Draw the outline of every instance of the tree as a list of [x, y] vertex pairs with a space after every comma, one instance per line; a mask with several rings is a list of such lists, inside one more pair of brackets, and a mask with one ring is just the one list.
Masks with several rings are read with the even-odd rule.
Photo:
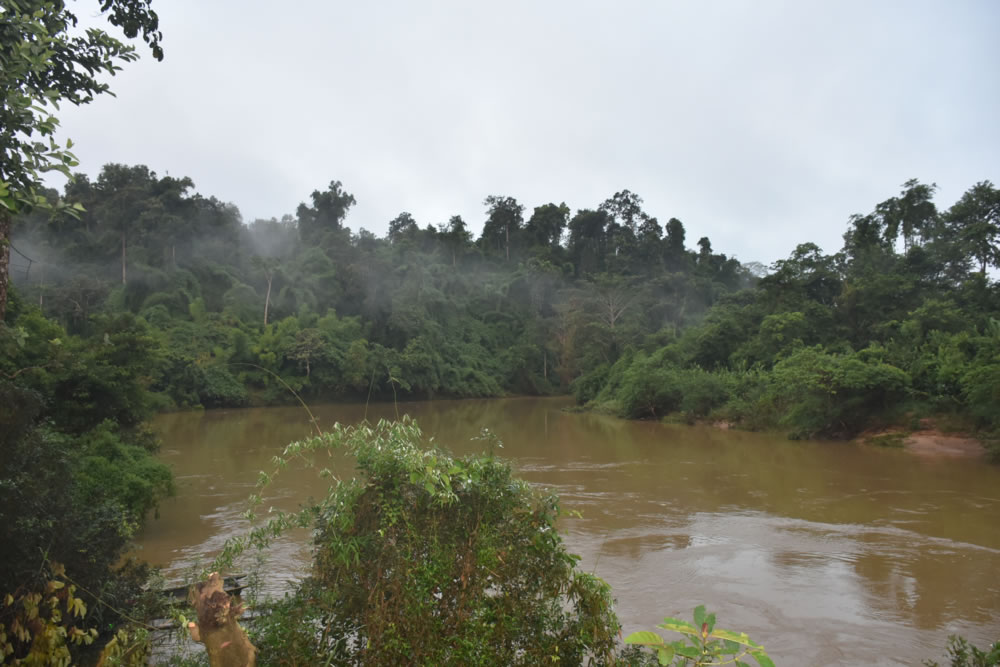
[[278, 261], [273, 258], [268, 257], [254, 256], [251, 261], [252, 264], [255, 269], [262, 272], [266, 280], [267, 285], [266, 289], [263, 320], [265, 328], [268, 323], [268, 317], [273, 280], [279, 271]]
[[312, 203], [311, 207], [303, 203], [299, 205], [296, 212], [301, 240], [306, 243], [319, 243], [331, 232], [341, 231], [344, 218], [351, 207], [357, 203], [354, 196], [344, 191], [341, 181], [331, 181], [326, 191], [313, 191], [311, 195]]
[[629, 229], [633, 235], [637, 234], [639, 222], [648, 217], [642, 209], [642, 198], [628, 190], [622, 190], [600, 204], [599, 210], [607, 213], [618, 223]]
[[604, 268], [608, 242], [607, 237], [607, 231], [612, 221], [608, 213], [598, 210], [579, 210], [569, 223], [568, 253], [574, 264], [578, 275], [583, 275], [600, 272]]
[[456, 215], [451, 217], [446, 227], [441, 228], [439, 235], [451, 252], [453, 268], [457, 265], [457, 259], [458, 253], [466, 248], [470, 244], [472, 236], [468, 230], [465, 222], [461, 217]]
[[531, 246], [552, 247], [558, 246], [568, 221], [570, 209], [564, 202], [559, 205], [551, 203], [535, 208], [531, 217], [525, 225], [525, 234]]
[[408, 212], [402, 212], [388, 224], [387, 240], [392, 244], [396, 244], [407, 238], [413, 238], [419, 230], [418, 226], [412, 215]]
[[712, 256], [713, 251], [710, 239], [707, 237], [701, 237], [697, 244], [699, 248], [698, 259], [699, 264], [703, 264], [709, 262]]
[[127, 283], [127, 249], [129, 238], [139, 231], [140, 220], [149, 206], [156, 175], [145, 166], [140, 165], [132, 167], [118, 164], [107, 164], [103, 169], [97, 181], [96, 188], [102, 197], [97, 212], [102, 227], [111, 227], [116, 245], [120, 247], [121, 281], [123, 285]]
[[970, 188], [948, 212], [947, 217], [950, 224], [956, 230], [960, 243], [969, 255], [975, 258], [980, 264], [980, 271], [984, 276], [988, 265], [1000, 266], [1000, 191], [989, 181], [983, 181]]
[[[78, 21], [62, 0], [0, 0], [0, 109], [0, 322], [5, 318], [9, 277], [9, 243], [11, 219], [14, 214], [50, 204], [38, 194], [42, 172], [55, 170], [67, 174], [77, 163], [68, 140], [64, 148], [53, 139], [59, 122], [52, 111], [65, 101], [78, 105], [89, 103], [95, 96], [109, 91], [109, 86], [98, 78], [102, 75], [113, 75], [121, 69], [119, 63], [135, 61], [138, 57], [134, 48], [99, 29], [90, 29], [82, 34], [74, 30]], [[111, 24], [120, 27], [129, 40], [141, 35], [158, 61], [163, 57], [157, 14], [151, 8], [151, 0], [100, 0], [99, 6]]]
[[523, 220], [524, 206], [520, 205], [515, 198], [511, 197], [490, 195], [484, 201], [484, 205], [488, 207], [488, 217], [480, 241], [486, 250], [495, 248], [498, 252], [502, 250], [508, 262], [510, 258], [511, 237], [516, 235], [520, 231]]
[[894, 245], [899, 234], [903, 234], [904, 252], [908, 252], [918, 236], [931, 226], [937, 215], [937, 210], [932, 200], [933, 194], [937, 187], [935, 184], [928, 185], [919, 183], [917, 179], [910, 179], [905, 183], [899, 197], [893, 197], [879, 204], [875, 213], [882, 221], [885, 238], [890, 247]]
[[685, 248], [685, 240], [686, 234], [684, 226], [682, 222], [676, 218], [670, 218], [665, 226], [666, 234], [664, 241], [664, 256], [668, 270], [676, 271], [682, 268], [687, 252]]

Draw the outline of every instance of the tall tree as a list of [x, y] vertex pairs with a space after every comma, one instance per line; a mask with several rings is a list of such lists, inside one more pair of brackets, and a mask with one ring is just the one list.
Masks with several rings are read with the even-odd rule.
[[[77, 164], [69, 142], [63, 147], [55, 143], [54, 136], [59, 121], [52, 112], [61, 101], [77, 105], [89, 103], [97, 95], [108, 92], [110, 86], [99, 79], [103, 75], [115, 75], [122, 63], [137, 60], [135, 48], [96, 28], [76, 31], [77, 19], [62, 0], [1, 0], [0, 5], [0, 162], [0, 323], [5, 317], [9, 277], [9, 240], [12, 215], [37, 206], [49, 206], [48, 202], [38, 194], [41, 173], [55, 169], [66, 173]], [[151, 9], [151, 0], [101, 0], [99, 7], [111, 24], [120, 27], [128, 39], [140, 36], [149, 45], [155, 58], [162, 61], [163, 54], [157, 14]]]
[[458, 254], [464, 251], [471, 243], [472, 235], [468, 230], [467, 225], [461, 217], [456, 215], [451, 217], [447, 225], [442, 228], [439, 235], [450, 252], [452, 260], [452, 266], [456, 267]]
[[676, 218], [671, 217], [668, 221], [665, 227], [666, 233], [664, 240], [664, 257], [666, 264], [668, 270], [677, 271], [683, 267], [685, 258], [687, 253], [685, 246], [686, 233], [683, 223]]
[[650, 217], [642, 209], [642, 198], [627, 189], [617, 193], [600, 205], [599, 210], [606, 213], [612, 220], [607, 229], [608, 249], [609, 255], [622, 258], [618, 263], [628, 266], [628, 257], [632, 255], [638, 244], [639, 226]]
[[549, 247], [558, 246], [568, 222], [570, 210], [568, 206], [564, 203], [557, 205], [553, 203], [549, 203], [534, 208], [533, 214], [526, 224], [524, 229], [528, 244], [532, 246]]
[[266, 328], [268, 323], [270, 303], [270, 297], [272, 290], [273, 281], [280, 270], [277, 258], [271, 257], [264, 257], [257, 255], [251, 259], [251, 263], [254, 268], [262, 273], [266, 281], [265, 304], [264, 303], [263, 323]]
[[891, 198], [876, 206], [876, 215], [882, 219], [884, 238], [893, 247], [898, 237], [902, 233], [904, 245], [904, 253], [908, 251], [925, 230], [930, 228], [938, 214], [932, 199], [937, 186], [933, 184], [922, 184], [916, 179], [910, 179], [902, 185], [903, 189], [898, 197]]
[[354, 196], [344, 191], [341, 182], [331, 181], [326, 191], [321, 191], [316, 190], [311, 194], [312, 206], [307, 206], [304, 202], [297, 207], [297, 216], [300, 236], [303, 242], [313, 244], [321, 244], [331, 232], [337, 232], [343, 230], [343, 222], [349, 209], [357, 203]]
[[131, 167], [118, 164], [107, 164], [103, 169], [95, 186], [101, 196], [101, 200], [95, 213], [101, 227], [106, 231], [110, 231], [115, 243], [120, 249], [121, 283], [127, 284], [127, 252], [129, 237], [141, 232], [140, 221], [151, 204], [156, 175], [145, 166], [140, 165]]
[[638, 233], [638, 226], [642, 220], [648, 217], [642, 209], [642, 198], [627, 189], [616, 193], [600, 205], [599, 210], [606, 212], [618, 223], [628, 228], [634, 235]]
[[607, 230], [612, 221], [608, 213], [600, 210], [579, 210], [569, 223], [569, 237], [567, 251], [574, 264], [578, 275], [601, 272], [604, 268], [607, 249]]
[[517, 235], [522, 226], [524, 206], [520, 205], [514, 197], [490, 195], [484, 201], [484, 205], [488, 207], [487, 212], [488, 216], [480, 240], [485, 250], [495, 250], [504, 254], [506, 260], [509, 261], [512, 238], [516, 241]]
[[984, 181], [977, 184], [964, 193], [961, 199], [948, 211], [947, 218], [949, 223], [956, 230], [959, 241], [968, 254], [975, 258], [979, 264], [981, 273], [985, 275], [987, 266], [1000, 266], [1000, 191], [989, 181]]
[[392, 244], [396, 244], [406, 238], [413, 238], [416, 234], [418, 230], [418, 225], [412, 215], [407, 212], [402, 212], [395, 218], [389, 222], [387, 236], [388, 241]]

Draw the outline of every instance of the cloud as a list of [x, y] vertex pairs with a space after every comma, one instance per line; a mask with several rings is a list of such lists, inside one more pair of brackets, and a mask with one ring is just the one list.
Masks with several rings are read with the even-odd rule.
[[279, 7], [271, 3], [174, 1], [159, 5], [167, 59], [130, 64], [111, 84], [118, 96], [62, 112], [65, 134], [75, 139], [84, 170], [94, 175], [105, 162], [144, 163], [161, 174], [190, 175], [202, 193], [238, 204], [246, 219], [284, 215], [335, 178], [359, 199], [347, 224], [384, 234], [388, 221], [406, 209], [424, 226], [460, 213], [477, 231], [485, 216], [481, 200], [490, 193], [515, 196], [529, 209], [552, 200], [585, 209], [626, 187], [643, 196], [650, 214], [683, 219], [691, 241], [708, 234], [715, 248], [746, 260], [772, 261], [786, 256], [799, 242], [814, 241], [830, 253], [838, 249], [848, 214], [868, 211], [912, 176], [941, 185], [939, 204], [946, 207], [979, 179], [998, 180], [1000, 81], [994, 74], [1000, 48], [992, 33], [1000, 18], [996, 3], [729, 2], [725, 3], [457, 2], [343, 4], [305, 1]]

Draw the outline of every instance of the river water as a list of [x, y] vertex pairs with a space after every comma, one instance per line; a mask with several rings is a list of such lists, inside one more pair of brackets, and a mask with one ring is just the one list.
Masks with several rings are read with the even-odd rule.
[[[947, 635], [957, 633], [982, 646], [1000, 638], [1000, 469], [975, 460], [919, 457], [901, 450], [842, 443], [788, 441], [780, 436], [622, 420], [564, 411], [566, 399], [514, 399], [322, 406], [313, 409], [320, 427], [410, 414], [438, 444], [457, 454], [483, 451], [485, 443], [471, 439], [487, 426], [503, 440], [502, 456], [509, 458], [522, 478], [560, 493], [563, 509], [581, 511], [582, 518], [565, 518], [561, 524], [569, 550], [583, 557], [579, 565], [611, 583], [624, 632], [653, 628], [665, 616], [690, 618], [693, 607], [702, 603], [717, 613], [720, 627], [748, 632], [782, 665], [919, 665], [924, 658], [942, 659]], [[241, 514], [261, 470], [273, 470], [271, 460], [289, 442], [309, 435], [312, 427], [302, 407], [164, 414], [154, 421], [164, 443], [160, 457], [174, 469], [179, 493], [164, 502], [139, 539], [141, 557], [164, 567], [168, 577], [180, 578], [218, 553], [225, 539], [246, 530]], [[261, 567], [271, 592], [283, 591], [309, 570], [309, 535], [303, 531], [280, 540]], [[294, 509], [311, 497], [323, 496], [325, 486], [313, 470], [293, 467], [279, 474], [264, 505]], [[334, 461], [335, 474], [351, 477], [351, 461]]]

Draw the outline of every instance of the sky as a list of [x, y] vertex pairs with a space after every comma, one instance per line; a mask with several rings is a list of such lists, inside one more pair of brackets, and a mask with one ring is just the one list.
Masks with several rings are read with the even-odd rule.
[[[799, 243], [814, 242], [827, 252], [839, 251], [849, 215], [869, 212], [911, 178], [938, 184], [937, 204], [946, 209], [979, 180], [1000, 183], [1000, 4], [994, 0], [937, 2], [882, 0], [574, 1], [436, 2], [154, 0], [164, 37], [165, 59], [157, 63], [142, 45], [143, 57], [109, 82], [117, 97], [105, 95], [86, 106], [61, 109], [61, 136], [73, 139], [80, 169], [94, 178], [104, 163], [146, 164], [159, 175], [190, 176], [199, 192], [239, 206], [245, 221], [291, 214], [311, 193], [337, 179], [357, 200], [345, 223], [383, 236], [391, 219], [406, 210], [424, 227], [460, 214], [478, 236], [485, 218], [484, 198], [490, 195], [514, 196], [526, 208], [563, 201], [573, 210], [595, 207], [619, 190], [628, 189], [643, 197], [645, 210], [663, 223], [673, 216], [685, 223], [688, 247], [708, 235], [716, 252], [766, 264], [787, 257]], [[70, 3], [85, 24], [101, 25], [93, 0]]]

